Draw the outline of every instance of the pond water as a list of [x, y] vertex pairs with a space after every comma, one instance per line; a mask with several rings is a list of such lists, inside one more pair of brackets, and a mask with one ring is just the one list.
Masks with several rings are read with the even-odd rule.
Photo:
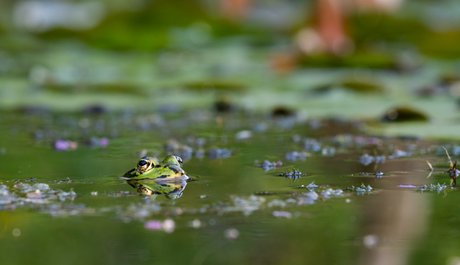
[[[440, 147], [445, 145], [454, 159], [455, 142], [430, 142], [411, 137], [382, 137], [365, 135], [361, 123], [340, 119], [308, 120], [291, 117], [274, 118], [247, 113], [217, 114], [211, 112], [156, 115], [125, 112], [96, 115], [38, 113], [29, 115], [2, 111], [0, 131], [1, 166], [0, 221], [2, 264], [212, 264], [415, 264], [459, 264], [458, 250], [460, 193], [456, 187], [430, 187], [419, 189], [423, 185], [449, 183], [447, 157]], [[183, 168], [193, 179], [184, 185], [182, 196], [170, 197], [159, 195], [154, 198], [141, 195], [120, 177], [135, 166], [141, 155], [153, 155], [162, 160], [169, 152], [184, 157]], [[79, 146], [61, 148], [56, 150], [56, 139], [75, 142]], [[367, 163], [363, 154], [384, 156], [386, 160]], [[295, 179], [278, 175], [295, 170], [302, 172]], [[273, 167], [259, 167], [266, 160], [276, 163]], [[430, 161], [434, 168], [432, 175], [426, 161]]]

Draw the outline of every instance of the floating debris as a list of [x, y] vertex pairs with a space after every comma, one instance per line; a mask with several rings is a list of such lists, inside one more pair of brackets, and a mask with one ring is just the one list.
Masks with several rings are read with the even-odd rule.
[[453, 146], [451, 151], [452, 155], [456, 156], [459, 155], [460, 155], [460, 146]]
[[374, 161], [374, 157], [372, 156], [368, 156], [370, 155], [366, 154], [364, 155], [359, 158], [359, 162], [364, 165], [366, 166], [370, 164]]
[[398, 187], [405, 188], [418, 188], [418, 186], [410, 185], [398, 185]]
[[162, 227], [162, 222], [157, 220], [151, 220], [144, 223], [144, 228], [148, 229], [149, 230], [162, 230], [163, 226]]
[[412, 152], [408, 152], [400, 150], [395, 150], [392, 155], [388, 156], [389, 159], [392, 159], [404, 157], [408, 157], [412, 156]]
[[308, 123], [309, 127], [313, 130], [316, 130], [320, 128], [321, 128], [322, 124], [320, 120], [318, 120], [314, 119], [316, 120], [312, 120]]
[[220, 211], [227, 212], [232, 212], [239, 211], [243, 212], [244, 215], [248, 215], [252, 214], [253, 211], [259, 210], [262, 204], [265, 203], [266, 199], [264, 197], [252, 195], [248, 197], [242, 197], [232, 196], [231, 199], [233, 205], [225, 206], [219, 209]]
[[189, 142], [198, 146], [196, 151], [190, 146], [182, 144], [175, 140], [171, 139], [166, 143], [164, 147], [167, 154], [171, 155], [172, 154], [180, 156], [184, 160], [188, 160], [194, 156], [198, 158], [204, 158], [206, 153], [210, 159], [216, 159], [227, 158], [232, 155], [232, 151], [228, 149], [224, 148], [212, 147], [207, 151], [202, 147], [207, 141], [203, 138], [199, 138], [195, 139], [189, 138]]
[[287, 206], [287, 203], [284, 201], [279, 199], [275, 199], [271, 201], [266, 205], [271, 208], [272, 207], [279, 207], [283, 208]]
[[269, 127], [267, 123], [263, 122], [262, 122], [255, 124], [253, 127], [253, 131], [257, 133], [262, 133], [268, 130]]
[[450, 185], [451, 187], [453, 182], [456, 187], [456, 180], [460, 173], [460, 171], [456, 168], [457, 164], [457, 161], [454, 162], [456, 163], [452, 163], [452, 161], [448, 152], [446, 148], [444, 147], [443, 147], [445, 151], [450, 163], [450, 167], [448, 171], [446, 172], [449, 174], [450, 180]]
[[208, 155], [210, 159], [218, 159], [227, 158], [231, 156], [233, 152], [228, 149], [224, 148], [211, 147], [208, 151]]
[[286, 191], [274, 191], [272, 192], [268, 191], [264, 191], [262, 192], [256, 192], [253, 194], [258, 195], [264, 196], [266, 195], [270, 196], [271, 195], [292, 195], [293, 193], [294, 192]]
[[382, 155], [383, 156], [371, 156], [367, 154], [365, 154], [359, 158], [359, 162], [364, 165], [366, 166], [374, 162], [377, 164], [381, 163], [385, 163], [386, 157]]
[[239, 234], [239, 231], [237, 229], [233, 228], [230, 228], [224, 231], [224, 235], [227, 239], [231, 239], [232, 240], [238, 238]]
[[310, 192], [306, 193], [302, 193], [301, 195], [297, 196], [296, 195], [297, 205], [314, 204], [315, 202], [319, 197], [319, 196], [315, 191], [311, 190]]
[[306, 152], [301, 152], [293, 151], [285, 154], [285, 159], [291, 161], [301, 160], [305, 160], [306, 157], [310, 157], [312, 155]]
[[313, 182], [315, 181], [312, 182], [304, 187], [310, 189], [320, 187]]
[[201, 227], [201, 225], [202, 225], [200, 220], [199, 219], [195, 219], [189, 223], [190, 227], [197, 229]]
[[244, 130], [242, 131], [238, 131], [240, 132], [236, 133], [235, 138], [237, 140], [243, 140], [250, 139], [252, 136], [252, 132], [249, 130]]
[[167, 233], [172, 233], [175, 229], [175, 222], [171, 219], [165, 219], [167, 220], [163, 221], [162, 226], [163, 230]]
[[379, 245], [380, 241], [379, 237], [377, 235], [373, 234], [370, 234], [363, 237], [363, 245], [370, 249], [375, 248]]
[[380, 139], [376, 137], [370, 137], [356, 136], [353, 138], [353, 142], [358, 146], [371, 145], [380, 145], [383, 141]]
[[[437, 191], [438, 195], [441, 191], [445, 192], [448, 187], [444, 184], [442, 184], [442, 185], [438, 183], [437, 185], [432, 184], [426, 185], [421, 186], [419, 190], [417, 191], [420, 191], [422, 193], [425, 191]], [[452, 187], [451, 188], [452, 190]]]
[[325, 198], [329, 199], [331, 197], [338, 196], [342, 196], [343, 194], [343, 190], [339, 189], [334, 190], [331, 188], [329, 188], [321, 192], [321, 195]]
[[88, 207], [82, 204], [48, 204], [50, 205], [45, 205], [40, 207], [38, 211], [49, 214], [54, 217], [80, 216], [93, 216], [98, 215], [104, 211], [101, 210], [97, 211], [96, 209]]
[[86, 145], [93, 148], [103, 148], [107, 147], [109, 143], [109, 139], [105, 137], [100, 138], [96, 137], [92, 137], [85, 141], [85, 143]]
[[350, 189], [350, 187], [347, 188], [347, 190], [356, 192], [358, 194], [363, 194], [365, 192], [369, 193], [372, 192], [373, 188], [370, 185], [366, 186], [362, 183], [363, 184], [359, 187], [354, 187], [353, 185]]
[[301, 176], [305, 176], [306, 174], [299, 171], [300, 170], [294, 169], [289, 170], [291, 171], [285, 172], [278, 174], [278, 176], [283, 176], [288, 179], [295, 179], [293, 180], [299, 179]]
[[165, 144], [164, 148], [167, 154], [170, 155], [174, 154], [175, 155], [179, 156], [184, 160], [188, 160], [192, 158], [193, 156], [193, 148], [189, 146], [182, 144], [181, 144], [177, 141], [173, 139], [171, 139]]
[[54, 142], [54, 146], [55, 150], [60, 151], [74, 150], [77, 149], [78, 145], [75, 141], [61, 140], [59, 139]]
[[336, 151], [334, 147], [324, 147], [321, 151], [321, 153], [324, 157], [325, 156], [331, 157], [335, 155], [335, 151]]
[[278, 218], [285, 218], [289, 219], [292, 218], [292, 213], [283, 211], [273, 211], [272, 215]]
[[206, 152], [203, 148], [199, 148], [199, 149], [195, 151], [195, 157], [200, 159], [205, 157], [206, 153]]
[[175, 229], [175, 222], [171, 219], [167, 219], [162, 222], [158, 220], [151, 220], [144, 223], [144, 228], [145, 228], [149, 230], [162, 230], [167, 233], [172, 233]]
[[309, 138], [305, 138], [303, 142], [303, 146], [304, 150], [314, 152], [320, 152], [321, 150], [321, 143], [320, 143], [315, 139]]
[[0, 185], [0, 210], [10, 210], [14, 209], [18, 206], [29, 206], [47, 204], [51, 203], [56, 200], [63, 202], [63, 201], [68, 200], [72, 201], [76, 198], [76, 194], [71, 188], [70, 192], [65, 192], [61, 190], [55, 190], [50, 188], [48, 184], [44, 183], [36, 183], [32, 185], [25, 183], [19, 182], [10, 187], [4, 185]]
[[271, 162], [267, 160], [266, 160], [261, 164], [257, 164], [257, 160], [256, 163], [255, 167], [260, 167], [265, 171], [273, 170], [282, 166], [284, 164], [281, 161]]

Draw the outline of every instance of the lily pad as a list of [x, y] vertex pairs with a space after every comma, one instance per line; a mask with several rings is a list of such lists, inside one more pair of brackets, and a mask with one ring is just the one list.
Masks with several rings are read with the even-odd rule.
[[390, 109], [386, 112], [382, 118], [382, 121], [387, 122], [401, 122], [420, 121], [428, 121], [428, 117], [426, 115], [419, 111], [412, 109], [408, 107], [396, 107]]
[[393, 55], [379, 53], [370, 51], [366, 51], [357, 51], [349, 55], [345, 56], [338, 56], [326, 54], [321, 54], [309, 56], [304, 56], [299, 59], [299, 64], [304, 67], [337, 68], [335, 67], [352, 68], [361, 68], [384, 69], [394, 69], [397, 67], [397, 63]]
[[191, 82], [183, 84], [183, 86], [189, 89], [194, 90], [221, 90], [238, 91], [242, 91], [246, 89], [247, 87], [246, 85], [240, 82], [237, 82], [228, 80], [206, 80], [202, 81], [199, 81]]
[[44, 85], [43, 89], [55, 92], [62, 93], [67, 93], [71, 94], [78, 93], [108, 93], [127, 94], [142, 95], [146, 95], [147, 93], [138, 87], [132, 85], [114, 84], [110, 84], [88, 85], [53, 85], [55, 84], [49, 85]]
[[342, 84], [342, 86], [349, 90], [356, 92], [362, 93], [366, 93], [373, 92], [382, 93], [384, 89], [380, 86], [369, 82], [363, 81], [356, 81], [352, 80], [354, 81], [347, 81]]

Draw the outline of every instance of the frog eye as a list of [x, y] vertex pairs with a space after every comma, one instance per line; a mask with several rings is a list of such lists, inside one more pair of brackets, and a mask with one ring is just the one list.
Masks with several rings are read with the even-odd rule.
[[183, 165], [183, 161], [182, 160], [179, 156], [175, 156], [175, 157], [177, 161], [180, 165], [181, 167]]
[[147, 171], [153, 167], [153, 164], [151, 160], [147, 158], [143, 158], [138, 162], [137, 169], [141, 174]]

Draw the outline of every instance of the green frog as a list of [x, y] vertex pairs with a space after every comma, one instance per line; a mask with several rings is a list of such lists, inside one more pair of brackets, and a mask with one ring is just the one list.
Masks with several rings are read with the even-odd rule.
[[159, 163], [155, 158], [146, 156], [140, 159], [136, 167], [132, 169], [125, 173], [123, 177], [127, 178], [131, 178], [136, 177], [143, 174], [144, 173], [151, 170], [157, 166], [159, 165]]
[[166, 157], [162, 162], [163, 165], [172, 165], [182, 167], [183, 163], [182, 159], [178, 156], [172, 155], [170, 155]]
[[160, 163], [155, 159], [151, 157], [145, 157], [139, 160], [137, 167], [131, 170], [124, 174], [123, 178], [128, 178], [133, 180], [156, 179], [162, 180], [180, 178], [185, 180], [189, 178], [185, 173], [181, 166], [182, 166], [182, 159], [177, 156], [169, 155]]

